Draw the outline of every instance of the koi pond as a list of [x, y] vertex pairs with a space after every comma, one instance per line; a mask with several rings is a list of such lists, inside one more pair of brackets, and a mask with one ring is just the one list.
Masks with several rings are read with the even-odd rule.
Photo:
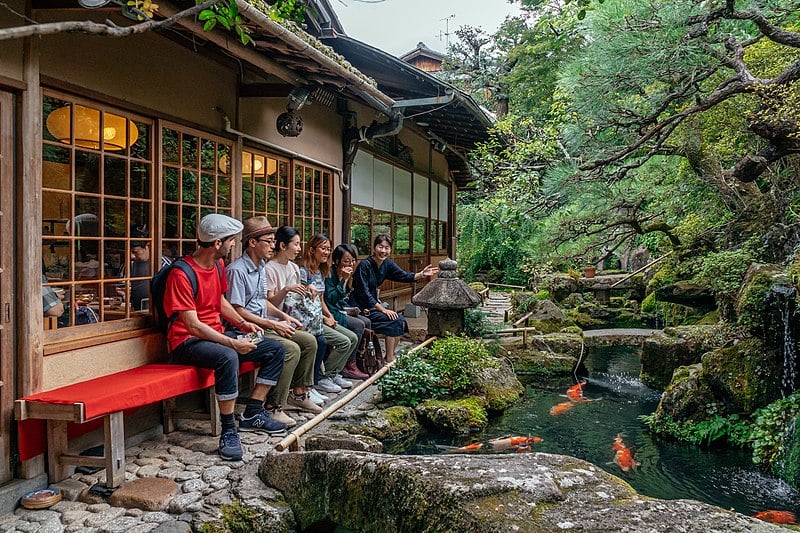
[[[649, 388], [639, 381], [639, 355], [634, 347], [614, 347], [610, 348], [593, 348], [588, 352], [585, 364], [589, 374], [580, 377], [588, 381], [583, 388], [583, 398], [593, 400], [576, 403], [559, 414], [550, 414], [553, 407], [568, 401], [566, 394], [568, 388], [576, 382], [570, 378], [543, 383], [526, 382], [526, 397], [495, 421], [480, 436], [454, 441], [425, 437], [406, 453], [439, 454], [445, 446], [457, 446], [507, 435], [538, 436], [543, 441], [533, 446], [533, 451], [569, 455], [588, 461], [623, 479], [642, 495], [663, 499], [694, 499], [750, 515], [766, 509], [779, 509], [800, 512], [800, 494], [786, 483], [762, 472], [751, 463], [749, 451], [744, 450], [694, 447], [650, 435], [638, 416], [654, 412], [661, 392]], [[615, 461], [614, 439], [620, 433], [638, 466], [624, 473]]]

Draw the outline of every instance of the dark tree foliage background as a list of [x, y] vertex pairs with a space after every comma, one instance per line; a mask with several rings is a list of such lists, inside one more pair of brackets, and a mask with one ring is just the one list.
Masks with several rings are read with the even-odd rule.
[[653, 257], [675, 250], [669, 261], [672, 279], [692, 279], [715, 288], [718, 270], [733, 261], [738, 265], [752, 261], [786, 262], [798, 251], [800, 110], [797, 80], [800, 75], [800, 0], [676, 0], [664, 3], [645, 0], [522, 0], [523, 16], [509, 19], [493, 36], [472, 28], [461, 28], [445, 62], [444, 76], [498, 115], [492, 138], [472, 155], [482, 177], [459, 197], [459, 257], [468, 277], [486, 277], [490, 281], [525, 282], [549, 266], [564, 269], [605, 260], [608, 265], [623, 261], [635, 250], [646, 248]]

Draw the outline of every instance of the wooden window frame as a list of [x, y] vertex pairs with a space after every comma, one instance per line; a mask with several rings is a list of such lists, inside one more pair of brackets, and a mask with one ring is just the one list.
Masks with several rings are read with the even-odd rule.
[[[45, 330], [43, 339], [45, 344], [58, 343], [70, 338], [96, 336], [96, 328], [75, 324], [78, 313], [78, 291], [84, 291], [86, 287], [95, 287], [94, 298], [84, 306], [92, 311], [82, 310], [98, 319], [97, 323], [112, 327], [116, 331], [143, 327], [150, 323], [149, 314], [137, 312], [121, 305], [116, 310], [111, 302], [123, 290], [129, 302], [131, 282], [147, 279], [132, 276], [125, 266], [130, 264], [131, 243], [135, 241], [149, 241], [152, 248], [156, 181], [154, 136], [155, 120], [101, 102], [75, 96], [55, 90], [45, 89], [42, 93], [42, 164], [53, 163], [47, 171], [43, 169], [41, 227], [42, 257], [46, 272], [55, 273], [61, 271], [51, 262], [65, 255], [56, 249], [67, 247], [67, 273], [58, 279], [54, 277], [42, 285], [66, 291], [70, 325], [57, 330]], [[44, 110], [50, 100], [55, 101], [53, 112], [62, 104], [83, 107], [98, 111], [98, 117], [109, 115], [123, 118], [137, 125], [138, 138], [136, 143], [120, 150], [107, 149], [98, 141], [98, 146], [83, 146], [74, 140], [76, 118], [71, 115], [69, 143], [55, 139], [49, 131]], [[78, 206], [81, 202], [97, 205], [94, 235], [74, 235]], [[96, 274], [81, 279], [77, 272], [77, 246], [84, 243], [96, 250]], [[89, 161], [96, 157], [96, 187], [80, 191], [76, 168], [78, 159]], [[131, 229], [131, 215], [134, 208], [146, 210], [146, 215], [140, 221], [150, 236], [134, 235]], [[148, 180], [139, 196], [126, 189], [135, 185], [134, 169], [144, 169]], [[115, 233], [106, 217], [115, 214], [114, 205], [124, 211], [122, 229], [117, 222]], [[121, 275], [114, 275], [106, 267], [111, 252], [119, 256], [117, 270]], [[51, 217], [43, 205], [48, 201], [58, 200], [59, 217]], [[124, 169], [124, 176], [112, 185], [106, 174], [106, 170], [118, 171], [120, 166]], [[67, 163], [56, 163], [58, 151], [66, 155]], [[145, 152], [141, 152], [140, 139], [145, 139]], [[46, 153], [53, 154], [54, 160], [47, 159]], [[153, 270], [153, 260], [151, 256], [149, 271]], [[126, 145], [129, 126], [126, 121]], [[125, 191], [119, 192], [119, 186], [125, 187]]]

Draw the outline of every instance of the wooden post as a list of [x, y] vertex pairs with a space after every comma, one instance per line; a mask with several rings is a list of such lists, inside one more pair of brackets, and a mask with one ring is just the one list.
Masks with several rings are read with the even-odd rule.
[[42, 167], [41, 160], [42, 96], [39, 77], [40, 41], [38, 37], [26, 38], [23, 45], [24, 57], [24, 74], [26, 89], [21, 98], [22, 122], [20, 140], [20, 180], [17, 187], [19, 245], [17, 249], [18, 298], [16, 303], [18, 355], [18, 396], [26, 396], [41, 390], [43, 379], [43, 315], [41, 307], [41, 275], [38, 267], [41, 263], [41, 238], [40, 231]]

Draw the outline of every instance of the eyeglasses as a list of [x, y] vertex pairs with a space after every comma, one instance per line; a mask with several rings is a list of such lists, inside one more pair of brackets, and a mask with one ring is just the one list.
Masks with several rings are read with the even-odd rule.
[[349, 259], [341, 259], [340, 263], [344, 265], [348, 265], [353, 264], [357, 261], [356, 260], [352, 258], [347, 258]]
[[316, 249], [319, 249], [321, 251], [326, 252], [330, 252], [331, 250], [331, 248], [326, 246], [322, 247]]
[[267, 239], [257, 239], [257, 241], [263, 243], [274, 244], [276, 243], [276, 239], [274, 238], [271, 238]]

